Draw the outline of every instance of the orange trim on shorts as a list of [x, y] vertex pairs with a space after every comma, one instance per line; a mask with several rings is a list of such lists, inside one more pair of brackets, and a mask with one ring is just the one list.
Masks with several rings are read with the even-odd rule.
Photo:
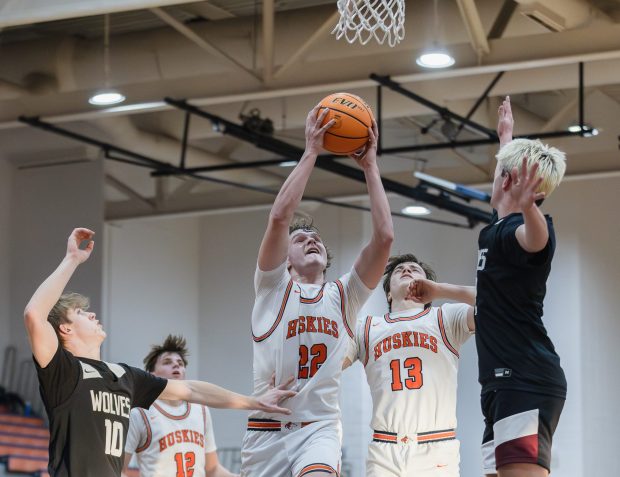
[[454, 429], [449, 429], [441, 431], [434, 431], [422, 433], [417, 433], [417, 442], [420, 443], [437, 442], [435, 441], [451, 440], [456, 438], [456, 433]]
[[369, 358], [369, 336], [372, 319], [372, 316], [368, 315], [366, 319], [365, 325], [364, 336], [365, 356], [363, 364], [366, 366], [368, 362]]
[[190, 413], [191, 409], [191, 404], [188, 402], [186, 402], [186, 406], [187, 406], [186, 410], [182, 415], [176, 416], [166, 411], [155, 402], [154, 404], [153, 402], [153, 407], [163, 415], [168, 418], [174, 420], [182, 420], [188, 417]]
[[141, 452], [145, 450], [150, 446], [152, 439], [152, 432], [151, 427], [145, 412], [143, 408], [137, 408], [143, 420], [146, 427], [147, 433], [146, 439], [143, 445], [135, 449], [137, 453]]
[[258, 337], [254, 335], [253, 330], [252, 332], [253, 340], [256, 342], [260, 342], [268, 338], [272, 334], [279, 324], [283, 316], [289, 297], [293, 285], [293, 281], [294, 280], [290, 279], [286, 289], [280, 309], [277, 317], [274, 323], [270, 329], [264, 334]]
[[336, 280], [335, 282], [338, 288], [340, 296], [341, 304], [341, 312], [344, 325], [348, 334], [353, 340], [354, 334], [348, 324], [346, 316], [345, 303], [345, 295], [344, 288], [340, 280]]
[[315, 472], [331, 472], [338, 476], [339, 474], [337, 470], [330, 466], [326, 464], [317, 463], [315, 464], [311, 464], [303, 468], [297, 476], [297, 477], [301, 477]]
[[437, 311], [437, 315], [439, 327], [441, 332], [442, 339], [447, 348], [455, 355], [459, 358], [460, 357], [458, 351], [452, 346], [447, 337], [443, 321], [442, 310], [440, 306]]
[[385, 432], [375, 430], [373, 434], [373, 441], [389, 443], [397, 444], [397, 433]]

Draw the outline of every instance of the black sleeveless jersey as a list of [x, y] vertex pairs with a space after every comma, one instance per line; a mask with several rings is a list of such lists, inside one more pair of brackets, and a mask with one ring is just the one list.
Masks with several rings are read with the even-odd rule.
[[544, 297], [546, 293], [546, 281], [550, 272], [556, 243], [552, 219], [545, 215], [549, 232], [549, 242], [541, 252], [529, 253], [522, 249], [515, 235], [517, 228], [524, 223], [522, 214], [514, 213], [498, 220], [496, 214], [492, 223], [481, 230], [478, 243], [477, 290], [475, 314], [476, 340], [479, 368], [479, 379], [483, 392], [499, 389], [511, 389], [542, 393], [566, 398], [566, 381], [559, 358], [542, 322]]
[[35, 362], [40, 385], [40, 391], [49, 418], [50, 430], [49, 461], [49, 474], [53, 477], [119, 477], [123, 466], [125, 438], [128, 432], [130, 409], [134, 407], [148, 408], [164, 389], [167, 381], [125, 364], [115, 364], [75, 356], [60, 346], [48, 365], [43, 369]]

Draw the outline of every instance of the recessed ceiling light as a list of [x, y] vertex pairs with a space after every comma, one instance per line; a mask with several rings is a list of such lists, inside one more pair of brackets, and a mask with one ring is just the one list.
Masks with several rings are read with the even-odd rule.
[[410, 205], [405, 207], [400, 211], [404, 214], [414, 216], [423, 216], [431, 214], [431, 210], [424, 206], [416, 205]]
[[117, 91], [109, 90], [98, 92], [88, 99], [88, 103], [99, 106], [104, 105], [108, 105], [117, 104], [125, 101], [126, 97]]
[[439, 49], [433, 49], [431, 50], [427, 50], [420, 55], [416, 60], [416, 63], [420, 66], [427, 68], [445, 68], [451, 66], [455, 64], [455, 60], [447, 51]]
[[294, 160], [290, 161], [286, 161], [279, 163], [279, 167], [293, 167], [297, 165], [298, 163], [298, 161]]

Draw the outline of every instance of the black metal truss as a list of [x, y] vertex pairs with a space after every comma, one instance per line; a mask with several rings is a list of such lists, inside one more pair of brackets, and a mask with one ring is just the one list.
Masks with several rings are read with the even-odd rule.
[[[65, 137], [93, 146], [97, 147], [103, 151], [105, 159], [128, 164], [139, 167], [147, 168], [153, 171], [153, 175], [182, 175], [196, 179], [276, 196], [278, 191], [262, 187], [201, 175], [201, 173], [189, 168], [178, 166], [151, 158], [142, 154], [78, 133], [62, 128], [41, 120], [37, 117], [20, 116], [19, 121], [39, 129]], [[459, 228], [471, 228], [471, 224], [465, 224], [432, 218], [416, 217], [397, 212], [391, 212], [392, 216]], [[338, 207], [369, 212], [371, 208], [327, 199], [320, 197], [304, 195], [302, 199]], [[181, 158], [181, 164], [185, 165], [185, 156], [186, 144], [182, 147]], [[186, 126], [190, 124], [186, 119]]]

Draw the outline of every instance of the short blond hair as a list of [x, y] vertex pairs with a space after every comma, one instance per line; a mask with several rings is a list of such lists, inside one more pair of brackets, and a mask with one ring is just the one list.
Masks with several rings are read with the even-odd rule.
[[47, 319], [54, 329], [61, 343], [62, 343], [62, 340], [60, 332], [60, 325], [63, 324], [71, 323], [68, 317], [68, 311], [71, 310], [80, 309], [86, 311], [90, 305], [89, 298], [77, 293], [68, 293], [62, 295], [49, 313]]
[[539, 188], [538, 192], [544, 192], [547, 198], [559, 184], [563, 178], [566, 168], [566, 160], [565, 153], [554, 147], [543, 144], [540, 140], [522, 139], [515, 139], [502, 147], [497, 154], [496, 158], [501, 168], [505, 171], [509, 173], [515, 168], [520, 171], [523, 157], [527, 157], [527, 163], [529, 168], [536, 163], [538, 164], [538, 175], [544, 179]]

